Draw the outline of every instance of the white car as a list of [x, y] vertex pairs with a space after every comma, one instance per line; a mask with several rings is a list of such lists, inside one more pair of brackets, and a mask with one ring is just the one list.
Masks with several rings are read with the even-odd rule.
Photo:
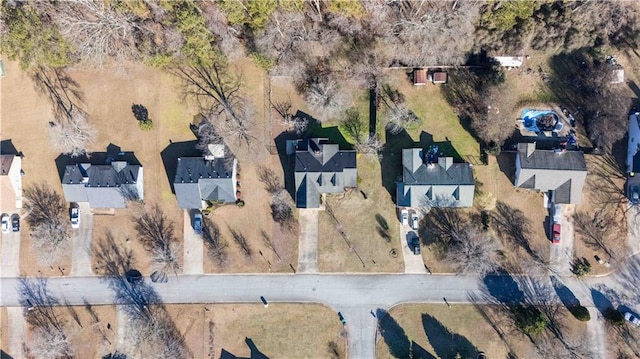
[[1, 216], [1, 223], [2, 233], [9, 233], [10, 231], [10, 219], [9, 215], [5, 214]]
[[409, 222], [408, 221], [409, 215], [408, 210], [404, 209], [402, 210], [401, 211], [401, 215], [400, 217], [402, 225], [408, 225]]
[[72, 228], [77, 229], [75, 228], [79, 228], [80, 224], [79, 208], [71, 208], [70, 216], [71, 224]]
[[419, 218], [416, 212], [411, 215], [411, 223], [412, 229], [417, 230], [419, 227]]
[[629, 312], [625, 312], [624, 315], [625, 320], [629, 321], [631, 323], [637, 326], [640, 326], [640, 319], [636, 317], [631, 313]]

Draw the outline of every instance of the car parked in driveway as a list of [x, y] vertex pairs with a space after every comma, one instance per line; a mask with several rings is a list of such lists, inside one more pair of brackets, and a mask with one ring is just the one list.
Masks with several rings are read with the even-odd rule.
[[419, 226], [419, 218], [417, 214], [417, 213], [413, 212], [411, 216], [411, 227], [415, 230], [417, 230]]
[[411, 243], [413, 248], [412, 248], [414, 255], [420, 255], [420, 240], [418, 236], [414, 234], [413, 239], [412, 237]]
[[635, 205], [640, 204], [640, 189], [637, 185], [633, 185], [630, 189], [630, 195], [629, 197], [631, 201], [631, 203]]
[[625, 320], [637, 326], [640, 326], [640, 319], [635, 316], [631, 313], [629, 312], [625, 312], [624, 315]]
[[79, 228], [80, 224], [80, 212], [79, 208], [75, 207], [70, 209], [70, 219], [72, 228], [76, 229]]
[[561, 231], [561, 225], [558, 223], [554, 223], [552, 227], [552, 243], [554, 244], [558, 244], [560, 243]]
[[18, 232], [20, 229], [20, 219], [18, 214], [14, 214], [11, 216], [12, 230], [14, 232]]
[[3, 214], [1, 218], [1, 225], [2, 233], [9, 233], [10, 231], [10, 218], [8, 214]]
[[409, 215], [408, 210], [404, 209], [402, 211], [401, 209], [400, 217], [402, 225], [408, 225], [409, 223]]
[[195, 233], [199, 235], [202, 234], [202, 214], [200, 213], [198, 213], [194, 215], [193, 220], [193, 228]]

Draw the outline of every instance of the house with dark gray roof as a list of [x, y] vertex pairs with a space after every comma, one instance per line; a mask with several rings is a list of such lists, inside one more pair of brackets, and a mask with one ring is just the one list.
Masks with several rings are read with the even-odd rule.
[[318, 208], [320, 204], [320, 195], [328, 193], [341, 193], [346, 188], [357, 186], [356, 152], [352, 150], [340, 150], [338, 144], [330, 144], [327, 138], [308, 138], [295, 141], [294, 165], [295, 185], [295, 200], [297, 208]]
[[91, 208], [125, 208], [128, 200], [144, 200], [143, 181], [143, 167], [138, 164], [132, 164], [119, 156], [125, 156], [126, 152], [118, 155], [106, 157], [105, 161], [97, 163], [88, 160], [66, 166], [63, 176], [62, 185], [65, 198], [67, 202], [88, 202]]
[[472, 166], [468, 163], [454, 163], [453, 158], [437, 154], [437, 151], [424, 151], [421, 147], [402, 150], [403, 178], [402, 182], [396, 182], [396, 203], [398, 207], [471, 207], [473, 203], [475, 187]]
[[[182, 157], [178, 158], [176, 173], [173, 184], [178, 203], [180, 208], [189, 209], [202, 209], [207, 208], [209, 203], [216, 203], [220, 204], [235, 203], [237, 199], [237, 159], [230, 157], [216, 157], [214, 154], [200, 157]], [[219, 151], [211, 151], [215, 152], [224, 153]]]
[[551, 201], [560, 204], [580, 204], [582, 200], [582, 191], [586, 179], [587, 169], [583, 151], [577, 151], [562, 149], [546, 150], [536, 148], [536, 143], [519, 143], [517, 147], [516, 162], [515, 187], [530, 189], [546, 193]]

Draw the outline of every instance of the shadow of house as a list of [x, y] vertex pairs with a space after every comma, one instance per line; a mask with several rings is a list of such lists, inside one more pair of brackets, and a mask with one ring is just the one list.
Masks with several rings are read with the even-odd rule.
[[308, 121], [306, 135], [310, 137], [327, 138], [330, 143], [338, 144], [340, 150], [353, 150], [353, 145], [348, 142], [342, 134], [338, 126], [323, 127], [321, 122], [316, 119], [312, 116], [302, 111], [298, 110], [294, 116]]
[[433, 141], [433, 136], [429, 133], [422, 131], [417, 142], [413, 140], [409, 134], [404, 129], [397, 134], [393, 134], [385, 130], [385, 146], [382, 152], [381, 169], [382, 184], [391, 196], [394, 202], [397, 202], [396, 193], [396, 183], [402, 181], [403, 169], [402, 157], [403, 149], [419, 148], [425, 151], [432, 146], [437, 146], [439, 154], [448, 157], [452, 157], [454, 162], [462, 162], [463, 160], [459, 153], [455, 149], [450, 141]]
[[144, 191], [143, 168], [133, 152], [123, 152], [120, 147], [110, 143], [105, 152], [95, 152], [82, 156], [73, 158], [66, 155], [59, 155], [55, 161], [61, 179], [65, 200], [69, 202], [88, 202], [91, 208], [124, 208], [128, 200], [144, 200]]
[[464, 336], [450, 332], [445, 326], [436, 319], [425, 313], [422, 316], [423, 327], [428, 339], [436, 354], [439, 358], [454, 359], [459, 355], [464, 358], [471, 358], [478, 353], [478, 349], [467, 339]]
[[161, 156], [169, 184], [173, 194], [175, 190], [173, 182], [176, 176], [178, 160], [181, 157], [195, 157], [202, 156], [202, 152], [195, 148], [199, 141], [195, 140], [190, 141], [173, 142], [162, 151], [161, 152]]
[[388, 347], [391, 355], [396, 358], [410, 358], [410, 351], [412, 343], [409, 340], [404, 330], [388, 312], [383, 309], [378, 308], [376, 311], [376, 316], [378, 319], [378, 329], [381, 335]]
[[245, 342], [250, 350], [250, 357], [239, 357], [231, 353], [224, 349], [223, 348], [221, 352], [220, 359], [269, 359], [269, 357], [267, 356], [258, 349], [254, 342], [251, 338], [246, 337]]

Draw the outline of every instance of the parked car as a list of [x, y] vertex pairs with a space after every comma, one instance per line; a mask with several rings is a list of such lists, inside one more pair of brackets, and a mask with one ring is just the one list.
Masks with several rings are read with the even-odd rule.
[[417, 230], [419, 226], [419, 218], [416, 212], [411, 215], [411, 225], [413, 229]]
[[80, 212], [79, 208], [75, 207], [70, 209], [70, 219], [72, 228], [76, 229], [79, 228], [80, 224], [80, 215], [79, 217]]
[[401, 211], [401, 221], [402, 225], [408, 225], [408, 221], [409, 215], [408, 210], [404, 209], [402, 210]]
[[344, 326], [346, 323], [346, 321], [344, 317], [341, 312], [338, 312], [338, 315], [339, 319]]
[[8, 214], [3, 214], [1, 218], [1, 223], [2, 233], [8, 233], [10, 232], [10, 228], [9, 223], [10, 223], [10, 219]]
[[626, 320], [633, 324], [637, 326], [640, 326], [640, 319], [635, 316], [631, 313], [629, 312], [625, 312], [624, 315], [625, 320]]
[[558, 204], [557, 204], [553, 206], [553, 219], [554, 223], [560, 223], [562, 214], [561, 206]]
[[411, 243], [412, 242], [413, 251], [414, 255], [420, 255], [420, 240], [418, 236], [414, 234], [414, 238], [413, 236]]
[[20, 229], [20, 222], [19, 215], [17, 214], [13, 214], [11, 217], [12, 227], [12, 231], [14, 232], [18, 232]]
[[199, 235], [202, 234], [202, 214], [200, 213], [198, 213], [194, 215], [193, 222], [193, 228], [195, 233]]
[[558, 223], [554, 223], [552, 227], [552, 243], [554, 244], [558, 244], [560, 243], [561, 229], [561, 225]]
[[640, 203], [640, 190], [638, 186], [636, 185], [630, 187], [630, 199], [632, 203], [632, 204], [636, 205]]

